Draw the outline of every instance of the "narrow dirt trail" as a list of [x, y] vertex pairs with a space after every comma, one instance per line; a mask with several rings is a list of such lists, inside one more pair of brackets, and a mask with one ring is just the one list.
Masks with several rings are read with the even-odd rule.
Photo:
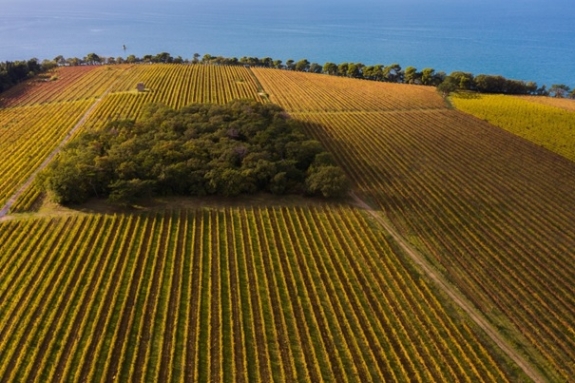
[[354, 193], [352, 191], [351, 195], [356, 205], [365, 210], [389, 233], [400, 247], [422, 271], [464, 311], [500, 348], [503, 352], [515, 362], [524, 372], [528, 376], [535, 382], [542, 383], [547, 381], [536, 368], [533, 367], [522, 355], [518, 353], [487, 319], [453, 286], [427, 261], [423, 255], [416, 250], [399, 235], [392, 225], [388, 222], [376, 211]]

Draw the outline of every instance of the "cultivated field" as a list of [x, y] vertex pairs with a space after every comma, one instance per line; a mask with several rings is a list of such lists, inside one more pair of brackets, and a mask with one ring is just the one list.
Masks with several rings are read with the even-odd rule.
[[[311, 113], [298, 113], [293, 115], [309, 122], [308, 132], [326, 144], [346, 170], [365, 199], [378, 206], [388, 219], [441, 270], [485, 313], [512, 337], [518, 332], [517, 342], [524, 338], [526, 345], [544, 356], [542, 368], [555, 375], [554, 379], [568, 380], [575, 375], [575, 289], [571, 282], [575, 273], [575, 194], [575, 164], [548, 151], [477, 119], [449, 109], [428, 111], [317, 113], [314, 100], [309, 102]], [[285, 94], [279, 80], [276, 87], [267, 89], [272, 99], [279, 93], [278, 101], [293, 94], [293, 102], [299, 102], [298, 112], [306, 107], [296, 91]], [[306, 92], [322, 92], [309, 89], [309, 83], [301, 82]]]
[[453, 308], [443, 305], [435, 292], [403, 258], [397, 256], [382, 231], [373, 229], [359, 210], [330, 205], [312, 208], [245, 208], [166, 211], [141, 215], [89, 215], [10, 221], [0, 224], [0, 298], [4, 303], [0, 315], [0, 381], [8, 381], [223, 381], [227, 382], [350, 381], [501, 382], [515, 379], [513, 368], [502, 369], [502, 359]]
[[[234, 201], [216, 208], [178, 208], [131, 214], [72, 214], [0, 220], [0, 381], [261, 381], [375, 381], [470, 382], [530, 381], [527, 377], [486, 334], [421, 271], [389, 234], [364, 211], [347, 205], [321, 204], [250, 207]], [[474, 117], [448, 108], [432, 87], [387, 84], [296, 72], [256, 68], [164, 64], [60, 68], [55, 81], [21, 85], [0, 96], [0, 147], [8, 153], [0, 169], [0, 200], [7, 199], [73, 129], [98, 129], [117, 117], [138, 119], [147, 103], [158, 102], [177, 108], [193, 102], [223, 103], [240, 97], [279, 103], [295, 118], [305, 121], [308, 133], [323, 142], [354, 182], [355, 193], [366, 201], [470, 300], [530, 363], [551, 381], [568, 381], [575, 373], [575, 289], [571, 283], [575, 275], [575, 163]], [[28, 211], [40, 194], [33, 185], [18, 200], [12, 211]], [[146, 92], [136, 92], [136, 83], [145, 82]]]
[[546, 97], [519, 97], [500, 95], [456, 95], [450, 98], [456, 108], [477, 117], [561, 155], [575, 162], [575, 102], [571, 100], [559, 100]]
[[285, 71], [262, 68], [253, 68], [265, 91], [269, 93], [270, 100], [291, 112], [327, 112], [350, 111], [371, 111], [445, 108], [442, 98], [438, 98], [434, 89], [430, 87], [416, 87], [403, 84], [390, 84], [324, 75], [312, 74], [303, 72]]

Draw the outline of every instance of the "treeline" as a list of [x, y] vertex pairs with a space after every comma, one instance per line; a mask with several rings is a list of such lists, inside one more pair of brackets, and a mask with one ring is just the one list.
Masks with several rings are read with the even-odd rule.
[[144, 117], [136, 122], [132, 120], [113, 121], [103, 130], [85, 132], [68, 144], [41, 176], [43, 185], [52, 192], [56, 202], [64, 204], [81, 203], [92, 197], [108, 198], [112, 202], [127, 204], [141, 198], [163, 195], [214, 195], [231, 196], [262, 191], [278, 194], [301, 194], [334, 197], [347, 195], [350, 185], [345, 173], [334, 162], [318, 141], [308, 139], [303, 133], [299, 122], [290, 118], [279, 106], [243, 100], [232, 102], [226, 105], [196, 104], [177, 110], [157, 105], [149, 106]]
[[529, 82], [507, 79], [502, 76], [494, 75], [485, 75], [483, 74], [475, 76], [467, 72], [456, 71], [445, 77], [438, 86], [439, 91], [446, 95], [452, 92], [464, 90], [482, 93], [508, 94], [549, 96], [561, 98], [567, 97], [571, 98], [575, 98], [575, 89], [572, 90], [567, 86], [563, 84], [553, 84], [549, 89], [544, 85], [539, 88], [535, 82]]
[[131, 64], [146, 63], [204, 64], [219, 65], [238, 65], [264, 67], [288, 70], [301, 71], [376, 81], [434, 86], [446, 95], [454, 91], [462, 90], [486, 93], [536, 95], [575, 98], [575, 90], [564, 84], [554, 84], [548, 89], [546, 85], [538, 86], [536, 82], [508, 79], [499, 75], [480, 74], [476, 76], [469, 72], [455, 71], [449, 74], [430, 68], [424, 68], [420, 70], [412, 66], [402, 68], [400, 64], [396, 63], [389, 64], [365, 65], [361, 63], [348, 62], [338, 63], [328, 62], [321, 64], [303, 59], [297, 61], [290, 59], [284, 62], [280, 60], [269, 57], [262, 58], [245, 56], [241, 58], [194, 54], [191, 60], [180, 56], [174, 57], [167, 52], [162, 52], [155, 55], [150, 54], [139, 57], [132, 54], [125, 57], [102, 57], [94, 53], [90, 53], [83, 58], [58, 56], [51, 60], [44, 60], [41, 67], [88, 65], [110, 65], [127, 63]]
[[0, 93], [23, 81], [31, 78], [37, 75], [55, 67], [56, 65], [55, 61], [46, 60], [41, 63], [36, 58], [25, 61], [14, 61], [0, 62]]

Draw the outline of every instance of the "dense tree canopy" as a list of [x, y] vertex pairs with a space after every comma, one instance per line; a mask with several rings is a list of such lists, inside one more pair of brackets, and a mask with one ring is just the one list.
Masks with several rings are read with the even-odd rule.
[[44, 173], [44, 185], [52, 191], [58, 203], [81, 203], [92, 197], [106, 197], [115, 202], [129, 203], [138, 198], [159, 195], [200, 195], [213, 194], [227, 196], [264, 191], [277, 194], [300, 193], [330, 197], [346, 195], [350, 185], [343, 171], [335, 165], [330, 156], [317, 141], [309, 139], [303, 134], [299, 123], [291, 118], [278, 106], [247, 101], [235, 101], [225, 106], [199, 104], [176, 110], [157, 105], [150, 106], [144, 118], [138, 121], [122, 120], [111, 122], [104, 130], [86, 132], [70, 143]]

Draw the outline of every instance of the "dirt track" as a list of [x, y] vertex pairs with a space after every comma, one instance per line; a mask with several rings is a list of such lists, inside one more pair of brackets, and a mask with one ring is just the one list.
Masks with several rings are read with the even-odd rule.
[[494, 326], [485, 319], [462, 294], [455, 289], [443, 276], [430, 265], [423, 255], [416, 250], [401, 237], [395, 230], [391, 224], [381, 217], [379, 213], [372, 208], [352, 191], [351, 195], [356, 205], [365, 210], [389, 233], [404, 252], [419, 268], [423, 272], [463, 310], [467, 313], [472, 320], [499, 346], [501, 350], [517, 364], [524, 372], [528, 376], [535, 382], [548, 382], [522, 355], [518, 353], [500, 333], [496, 330]]

